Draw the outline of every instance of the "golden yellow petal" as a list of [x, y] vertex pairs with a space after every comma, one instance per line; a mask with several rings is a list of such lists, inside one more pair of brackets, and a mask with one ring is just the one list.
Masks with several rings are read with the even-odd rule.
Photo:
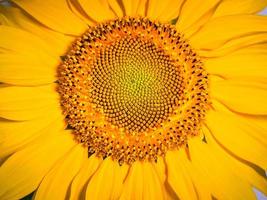
[[120, 4], [121, 1], [113, 0], [107, 0], [107, 4], [108, 3], [110, 8], [112, 11], [116, 16], [117, 17], [123, 17], [125, 14], [126, 16], [125, 7], [123, 11], [123, 8]]
[[209, 186], [209, 190], [211, 190], [213, 196], [217, 199], [235, 199], [239, 200], [246, 199], [256, 200], [256, 197], [252, 190], [252, 188], [247, 181], [243, 181], [240, 177], [234, 175], [231, 171], [232, 166], [227, 163], [227, 166], [225, 163], [221, 163], [216, 151], [210, 149], [208, 144], [198, 137], [189, 140], [189, 147], [190, 155], [192, 160], [192, 164], [197, 171], [198, 169], [199, 177], [200, 181], [205, 183], [206, 182]]
[[42, 24], [37, 22], [36, 20], [28, 15], [19, 8], [14, 7], [10, 6], [1, 6], [0, 4], [0, 11], [5, 18], [6, 18], [5, 25], [12, 26], [18, 28], [20, 28], [34, 34], [46, 42], [46, 43], [49, 47], [50, 45], [51, 51], [55, 52], [59, 56], [64, 54], [71, 44], [71, 42], [76, 38], [69, 36], [53, 31]]
[[87, 24], [91, 26], [95, 25], [96, 23], [97, 22], [93, 20], [93, 19], [88, 16], [79, 3], [78, 0], [66, 0], [69, 7], [72, 12], [83, 21]]
[[226, 15], [245, 14], [255, 14], [266, 8], [267, 4], [267, 1], [265, 0], [224, 0], [219, 6], [214, 14], [214, 17], [224, 16]]
[[262, 33], [267, 31], [267, 16], [245, 15], [235, 15], [231, 16], [227, 16], [216, 18], [210, 21], [204, 26], [195, 34], [190, 38], [190, 44], [195, 48], [201, 50], [212, 50], [223, 46], [226, 42], [248, 36]]
[[58, 62], [58, 60], [52, 57], [48, 56], [41, 56], [37, 54], [33, 54], [32, 56], [23, 54], [10, 52], [11, 53], [0, 54], [0, 66], [1, 64], [0, 73], [0, 80], [2, 83], [6, 83], [14, 85], [33, 86], [45, 84], [49, 84], [55, 82], [57, 78], [56, 75], [56, 69]]
[[219, 101], [229, 108], [229, 109], [233, 110], [237, 112], [251, 114], [259, 115], [263, 115], [267, 114], [267, 105], [266, 103], [267, 99], [266, 86], [266, 82], [258, 82], [255, 80], [252, 81], [248, 79], [244, 79], [242, 80], [229, 80], [215, 81], [211, 81], [210, 88], [210, 93], [211, 97]]
[[248, 47], [240, 49], [230, 54], [220, 57], [210, 58], [205, 61], [205, 67], [209, 74], [218, 75], [225, 78], [237, 79], [240, 78], [248, 78], [246, 79], [253, 78], [259, 80], [267, 80], [267, 62], [266, 64], [267, 56], [267, 43], [252, 45]]
[[[169, 151], [166, 155], [166, 161], [168, 177], [168, 182], [176, 193], [178, 195], [179, 199], [190, 199], [195, 200], [193, 199], [198, 199], [197, 193], [196, 193], [192, 179], [189, 174], [186, 168], [187, 157], [183, 157], [179, 155], [177, 151]], [[179, 150], [182, 151], [183, 149]]]
[[267, 154], [267, 148], [265, 144], [258, 138], [253, 135], [253, 131], [258, 131], [256, 127], [250, 126], [234, 117], [233, 114], [229, 114], [222, 111], [210, 111], [207, 115], [206, 120], [207, 126], [216, 139], [227, 149], [232, 153], [237, 156], [243, 159], [253, 163], [266, 170], [267, 166], [267, 159], [265, 155]]
[[32, 141], [36, 139], [42, 135], [52, 132], [57, 132], [65, 128], [65, 124], [63, 118], [60, 113], [57, 115], [44, 115], [39, 118], [35, 120], [24, 121], [22, 122], [17, 122], [6, 120], [1, 120], [0, 123], [0, 157], [5, 157], [26, 146]]
[[212, 105], [212, 106], [216, 111], [221, 112], [225, 114], [230, 114], [234, 119], [235, 123], [239, 123], [241, 128], [242, 127], [243, 132], [258, 140], [261, 144], [267, 145], [267, 127], [266, 125], [267, 121], [267, 117], [264, 115], [254, 115], [238, 113], [234, 113], [226, 107], [221, 103], [219, 101], [213, 100]]
[[184, 2], [184, 0], [169, 0], [163, 1], [153, 0], [149, 0], [148, 2], [147, 13], [147, 17], [151, 18], [152, 19], [156, 19], [165, 22], [169, 22], [174, 19], [178, 17], [180, 13], [181, 8]]
[[46, 199], [53, 200], [65, 199], [67, 198], [68, 190], [72, 180], [77, 173], [81, 166], [83, 159], [87, 159], [87, 155], [86, 148], [83, 147], [79, 145], [77, 145], [69, 151], [64, 157], [59, 160], [44, 178], [41, 183], [36, 192], [35, 195], [34, 199], [37, 200], [42, 200]]
[[1, 95], [0, 104], [0, 117], [7, 119], [14, 120], [27, 120], [36, 118], [42, 116], [43, 111], [52, 115], [58, 115], [60, 105], [59, 102], [59, 97], [55, 89], [55, 85], [46, 85], [48, 86], [30, 87], [19, 87], [15, 86], [7, 87], [0, 88], [0, 97]]
[[107, 0], [99, 1], [101, 0], [78, 0], [78, 1], [82, 7], [86, 12], [88, 16], [89, 16], [94, 20], [98, 22], [104, 21], [106, 20], [113, 19], [116, 17], [115, 13], [111, 10]]
[[0, 199], [2, 200], [19, 199], [30, 193], [36, 189], [43, 178], [47, 172], [51, 169], [55, 162], [68, 152], [75, 144], [73, 140], [73, 136], [67, 131], [55, 133], [45, 135], [41, 138], [33, 143], [22, 150], [17, 152], [7, 159], [1, 167], [0, 170]]
[[159, 157], [157, 161], [158, 162], [152, 163], [152, 164], [155, 170], [158, 175], [161, 182], [161, 185], [163, 193], [163, 199], [168, 200], [177, 200], [179, 199], [177, 195], [170, 185], [167, 182], [167, 175], [168, 175], [166, 166], [165, 161], [166, 160], [162, 157]]
[[51, 28], [52, 29], [62, 33], [74, 35], [79, 35], [85, 31], [87, 27], [85, 23], [76, 16], [70, 9], [66, 1], [64, 0], [56, 0], [58, 1], [50, 0], [43, 1], [37, 0], [13, 0], [13, 2], [30, 14], [33, 17], [41, 23]]
[[92, 177], [89, 181], [86, 191], [86, 199], [95, 199], [108, 200], [112, 199], [114, 200], [118, 199], [121, 194], [124, 179], [125, 179], [128, 169], [128, 165], [124, 165], [120, 166], [118, 162], [114, 161], [110, 158], [107, 158], [107, 159], [103, 161], [99, 168]]
[[72, 185], [71, 183], [70, 199], [73, 200], [81, 199], [85, 199], [86, 194], [85, 193], [87, 184], [94, 173], [96, 172], [100, 165], [102, 161], [102, 158], [98, 158], [94, 155], [92, 155], [84, 161], [80, 170], [73, 180]]
[[136, 16], [137, 14], [138, 7], [142, 0], [122, 0], [123, 5], [125, 9], [125, 12], [127, 16]]
[[202, 24], [206, 22], [210, 17], [211, 16], [206, 14], [210, 12], [212, 12], [213, 13], [216, 9], [218, 5], [220, 2], [220, 0], [204, 0], [206, 1], [200, 0], [187, 0], [182, 7], [181, 12], [177, 21], [176, 26], [178, 30], [185, 31], [185, 35], [186, 33], [186, 29], [195, 24], [200, 20], [201, 20], [204, 15], [205, 19], [202, 23]]
[[32, 55], [44, 56], [44, 58], [50, 56], [54, 58], [59, 59], [58, 56], [52, 49], [48, 44], [35, 35], [23, 30], [19, 28], [12, 27], [3, 25], [1, 25], [0, 28], [0, 48], [1, 48], [17, 53], [22, 53], [29, 56]]
[[155, 169], [154, 169], [152, 164], [148, 162], [140, 163], [141, 162], [136, 162], [131, 165], [130, 170], [123, 186], [123, 189], [122, 194], [120, 198], [122, 200], [128, 200], [129, 198], [133, 200], [136, 199], [157, 199], [159, 200], [164, 199], [164, 195], [161, 184], [160, 179]]
[[238, 158], [238, 157], [233, 156], [233, 154], [230, 155], [229, 152], [225, 151], [219, 142], [221, 141], [216, 141], [214, 137], [206, 127], [203, 127], [203, 133], [205, 134], [205, 138], [207, 142], [209, 151], [214, 153], [223, 166], [229, 166], [229, 171], [243, 180], [251, 185], [251, 187], [255, 187], [266, 194], [267, 194], [267, 181], [264, 169], [260, 169], [256, 168], [243, 160]]

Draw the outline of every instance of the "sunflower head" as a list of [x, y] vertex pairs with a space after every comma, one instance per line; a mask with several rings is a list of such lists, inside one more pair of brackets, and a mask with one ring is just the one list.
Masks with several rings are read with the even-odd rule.
[[267, 54], [267, 18], [258, 14], [267, 4], [265, 0], [0, 0], [0, 200], [16, 199], [53, 200], [69, 199], [74, 200], [179, 200], [217, 199], [222, 200], [256, 200], [252, 187], [267, 194], [266, 168], [267, 164], [267, 103], [267, 70], [266, 66]]
[[174, 26], [143, 18], [124, 17], [120, 19], [112, 20], [89, 28], [72, 46], [58, 70], [59, 84], [58, 90], [61, 95], [61, 103], [67, 118], [67, 123], [73, 128], [77, 140], [87, 146], [90, 154], [95, 153], [102, 157], [110, 156], [120, 162], [132, 163], [137, 160], [157, 160], [157, 156], [165, 154], [168, 149], [175, 149], [187, 143], [187, 138], [198, 134], [201, 122], [205, 115], [208, 101], [208, 76], [201, 61], [187, 42]]

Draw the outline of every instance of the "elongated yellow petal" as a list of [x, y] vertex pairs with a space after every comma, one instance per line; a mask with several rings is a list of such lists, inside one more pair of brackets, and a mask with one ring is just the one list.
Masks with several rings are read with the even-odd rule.
[[263, 0], [224, 0], [217, 9], [214, 15], [214, 17], [224, 16], [226, 15], [245, 14], [253, 14], [257, 13], [267, 7], [267, 1]]
[[105, 159], [107, 160], [104, 160], [99, 168], [89, 181], [86, 191], [86, 199], [93, 199], [110, 200], [114, 200], [118, 199], [121, 194], [124, 179], [125, 179], [128, 170], [128, 166], [124, 165], [120, 166], [117, 162], [109, 158]]
[[231, 78], [236, 79], [244, 77], [249, 79], [250, 77], [254, 78], [258, 80], [267, 80], [267, 62], [266, 64], [267, 56], [267, 43], [262, 43], [264, 44], [253, 45], [246, 48], [240, 49], [228, 55], [222, 57], [214, 58], [207, 59], [205, 63], [206, 70], [211, 74], [222, 76], [225, 78]]
[[251, 187], [255, 187], [260, 190], [266, 194], [267, 194], [267, 179], [266, 179], [264, 170], [262, 170], [263, 173], [261, 174], [250, 166], [249, 164], [238, 158], [231, 155], [221, 147], [219, 143], [221, 141], [216, 141], [212, 135], [206, 127], [203, 127], [203, 133], [205, 134], [205, 138], [207, 142], [209, 151], [214, 153], [222, 165], [229, 166], [229, 171], [242, 179], [251, 185]]
[[129, 173], [127, 177], [126, 178], [123, 189], [122, 194], [120, 198], [121, 200], [132, 199], [143, 199], [143, 192], [144, 183], [143, 170], [142, 163], [138, 162], [136, 162], [131, 165]]
[[251, 127], [247, 124], [241, 122], [236, 118], [234, 118], [232, 114], [227, 114], [221, 111], [210, 111], [206, 117], [207, 125], [211, 132], [214, 136], [224, 147], [237, 156], [241, 158], [251, 162], [265, 169], [267, 168], [267, 161], [266, 157], [267, 149], [263, 142], [259, 140], [259, 138], [253, 136], [250, 132], [257, 131], [257, 127]]
[[124, 6], [126, 15], [129, 16], [136, 16], [137, 14], [137, 10], [139, 5], [141, 1], [142, 0], [122, 0], [122, 2]]
[[101, 1], [99, 0], [78, 0], [83, 9], [86, 11], [87, 15], [91, 17], [94, 20], [98, 22], [104, 21], [105, 20], [112, 19], [116, 17], [115, 13], [113, 13], [109, 6], [108, 1], [108, 0]]
[[137, 9], [137, 14], [140, 16], [146, 16], [147, 12], [147, 8], [149, 8], [147, 6], [148, 0], [139, 0], [139, 3]]
[[48, 44], [35, 35], [21, 29], [13, 27], [1, 25], [0, 28], [0, 48], [1, 48], [17, 53], [22, 53], [29, 56], [36, 55], [44, 58], [48, 58], [50, 57], [54, 58], [59, 59], [58, 56], [51, 48]]
[[42, 115], [42, 112], [45, 112], [58, 115], [60, 105], [59, 102], [59, 97], [55, 89], [55, 85], [47, 85], [49, 86], [31, 87], [16, 87], [16, 86], [0, 88], [0, 97], [1, 95], [0, 104], [0, 116], [7, 119], [16, 120], [26, 120], [33, 119]]
[[263, 131], [264, 129], [266, 134], [267, 132], [267, 116], [265, 115], [266, 116], [252, 115], [240, 115], [251, 124], [253, 124], [258, 127], [262, 129]]
[[71, 11], [83, 21], [87, 24], [91, 26], [95, 25], [96, 23], [97, 22], [93, 20], [93, 19], [88, 16], [79, 3], [78, 0], [66, 0], [67, 3]]
[[167, 182], [167, 177], [168, 173], [167, 172], [167, 168], [165, 162], [165, 160], [163, 160], [163, 157], [159, 157], [156, 163], [152, 163], [153, 166], [161, 182], [161, 185], [163, 193], [163, 199], [170, 200], [177, 200], [179, 199], [177, 195], [170, 185]]
[[[239, 200], [246, 199], [256, 200], [256, 197], [252, 190], [252, 188], [248, 183], [232, 173], [231, 174], [230, 166], [224, 164], [226, 163], [221, 163], [217, 156], [216, 152], [212, 151], [208, 148], [208, 144], [202, 141], [198, 136], [197, 138], [193, 138], [189, 140], [189, 148], [192, 161], [192, 165], [197, 169], [199, 174], [199, 178], [203, 182], [208, 182], [208, 183], [212, 189], [212, 193], [215, 198], [220, 199], [235, 199]], [[202, 161], [205, 159], [205, 162]]]
[[7, 83], [15, 85], [24, 85], [22, 86], [28, 85], [32, 86], [33, 85], [37, 85], [53, 83], [57, 79], [56, 74], [56, 68], [58, 64], [58, 60], [52, 57], [46, 56], [41, 56], [37, 54], [33, 54], [32, 56], [15, 53], [10, 53], [0, 54], [0, 66], [1, 64], [0, 73], [0, 82]]
[[52, 116], [48, 115], [44, 115], [39, 118], [35, 120], [26, 121], [20, 122], [14, 122], [7, 120], [0, 120], [0, 138], [1, 136], [0, 143], [0, 157], [2, 158], [7, 156], [19, 150], [32, 141], [41, 135], [46, 134], [52, 132], [57, 132], [65, 128], [65, 124], [61, 115], [56, 115]]
[[162, 189], [159, 177], [152, 164], [147, 162], [143, 164], [143, 170], [144, 182], [143, 195], [143, 199], [154, 199], [163, 200], [164, 198], [163, 193], [163, 189]]
[[124, 8], [120, 5], [120, 1], [114, 0], [107, 0], [107, 2], [109, 6], [112, 11], [116, 16], [117, 17], [124, 17], [122, 16], [126, 15], [125, 8]]
[[171, 151], [167, 153], [166, 157], [166, 161], [168, 177], [168, 181], [180, 199], [193, 199], [191, 200], [198, 199], [197, 194], [194, 188], [194, 186], [192, 180], [185, 167], [187, 161], [186, 160], [187, 158], [179, 156], [177, 152], [175, 151]]
[[37, 22], [35, 19], [27, 15], [19, 8], [14, 7], [10, 6], [1, 6], [0, 4], [0, 11], [6, 18], [5, 25], [12, 26], [17, 28], [21, 28], [25, 30], [30, 32], [39, 37], [43, 40], [51, 47], [51, 51], [52, 51], [59, 55], [59, 56], [64, 54], [67, 50], [71, 44], [72, 41], [74, 41], [74, 38], [70, 36], [53, 31], [42, 24]]
[[85, 23], [81, 20], [73, 13], [71, 11], [66, 1], [64, 0], [56, 0], [58, 1], [50, 0], [43, 1], [41, 0], [13, 0], [14, 4], [15, 3], [27, 12], [36, 19], [43, 24], [44, 24], [52, 29], [66, 34], [79, 35], [85, 31], [87, 27]]
[[178, 17], [181, 9], [181, 7], [184, 2], [184, 0], [170, 0], [162, 1], [154, 0], [150, 0], [148, 1], [147, 16], [152, 19], [156, 19], [165, 22], [163, 21], [169, 22], [174, 19]]
[[[177, 28], [182, 31], [186, 30], [188, 28], [199, 21], [203, 15], [204, 16], [207, 13], [211, 11], [215, 12], [216, 8], [220, 2], [220, 0], [204, 0], [206, 1], [198, 0], [186, 0], [183, 6], [177, 22], [176, 25]], [[210, 18], [208, 17], [207, 17], [206, 21]]]
[[41, 181], [45, 175], [51, 168], [59, 158], [60, 158], [70, 150], [75, 144], [72, 136], [69, 132], [65, 131], [63, 132], [55, 133], [43, 136], [24, 149], [14, 154], [1, 166], [0, 171], [0, 199], [2, 200], [19, 199], [30, 193], [36, 189]]
[[266, 83], [259, 83], [243, 79], [245, 81], [234, 81], [230, 80], [216, 81], [211, 81], [211, 97], [216, 99], [231, 109], [237, 112], [251, 114], [255, 114], [262, 115], [267, 114], [267, 109], [266, 100], [267, 102]]
[[128, 175], [123, 186], [123, 189], [122, 194], [120, 198], [121, 200], [132, 199], [130, 200], [139, 199], [158, 199], [160, 200], [164, 198], [162, 188], [160, 183], [160, 179], [155, 169], [154, 169], [152, 164], [147, 162], [142, 163], [138, 162], [135, 162], [131, 167]]
[[70, 185], [72, 180], [77, 173], [81, 166], [83, 159], [87, 159], [87, 155], [86, 148], [83, 147], [79, 145], [78, 145], [71, 149], [71, 150], [68, 154], [58, 161], [49, 173], [45, 176], [37, 190], [34, 199], [39, 200], [47, 199], [52, 200], [64, 199], [67, 198], [68, 188]]
[[255, 139], [256, 139], [261, 143], [265, 145], [267, 145], [267, 125], [266, 127], [267, 120], [266, 116], [254, 115], [238, 113], [234, 113], [218, 101], [214, 100], [212, 103], [212, 106], [216, 111], [224, 113], [224, 114], [228, 114], [233, 117], [235, 123], [240, 125], [238, 126], [243, 128], [241, 133], [246, 134], [247, 134]]
[[102, 158], [98, 158], [93, 155], [92, 156], [86, 159], [82, 165], [82, 166], [80, 170], [73, 180], [72, 184], [71, 185], [71, 190], [70, 199], [73, 200], [81, 199], [85, 199], [86, 194], [85, 196], [86, 187], [89, 181], [92, 176], [96, 171], [100, 165], [102, 161]]
[[204, 59], [209, 58], [217, 58], [219, 57], [228, 55], [235, 52], [235, 51], [255, 45], [259, 45], [262, 44], [262, 45], [267, 42], [267, 33], [265, 32], [266, 33], [262, 32], [264, 33], [260, 33], [252, 35], [248, 35], [240, 38], [236, 38], [233, 40], [226, 41], [220, 48], [210, 50], [208, 49], [198, 50], [198, 54]]
[[267, 31], [267, 16], [245, 15], [235, 15], [231, 16], [227, 16], [223, 17], [215, 18], [211, 20], [193, 36], [190, 38], [190, 42], [193, 47], [198, 49], [203, 50], [215, 49], [220, 47], [226, 43], [227, 41], [236, 39], [260, 33]]

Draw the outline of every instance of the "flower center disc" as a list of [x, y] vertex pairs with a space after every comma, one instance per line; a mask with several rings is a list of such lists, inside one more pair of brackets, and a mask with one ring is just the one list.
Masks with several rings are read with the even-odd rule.
[[200, 60], [180, 34], [170, 25], [152, 21], [142, 18], [130, 18], [129, 17], [106, 22], [90, 28], [75, 42], [58, 69], [59, 83], [59, 92], [61, 96], [61, 102], [67, 122], [72, 129], [78, 141], [88, 147], [89, 154], [95, 154], [104, 158], [110, 156], [122, 163], [131, 163], [137, 160], [157, 160], [157, 157], [165, 154], [167, 150], [176, 149], [186, 143], [189, 136], [197, 135], [206, 110], [208, 95], [207, 90], [208, 84], [207, 75]]

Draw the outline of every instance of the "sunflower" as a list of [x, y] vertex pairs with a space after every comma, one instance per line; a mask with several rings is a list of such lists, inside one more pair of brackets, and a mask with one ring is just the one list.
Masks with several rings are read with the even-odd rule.
[[20, 199], [33, 193], [34, 199], [60, 200], [65, 199], [91, 199], [95, 200], [116, 199], [126, 200], [153, 199], [180, 199], [184, 200], [199, 199], [256, 199], [253, 188], [267, 194], [267, 181], [265, 171], [267, 167], [267, 65], [267, 18], [256, 14], [267, 6], [266, 0], [168, 0], [164, 1], [148, 0], [14, 0], [0, 4], [0, 121], [0, 200]]

